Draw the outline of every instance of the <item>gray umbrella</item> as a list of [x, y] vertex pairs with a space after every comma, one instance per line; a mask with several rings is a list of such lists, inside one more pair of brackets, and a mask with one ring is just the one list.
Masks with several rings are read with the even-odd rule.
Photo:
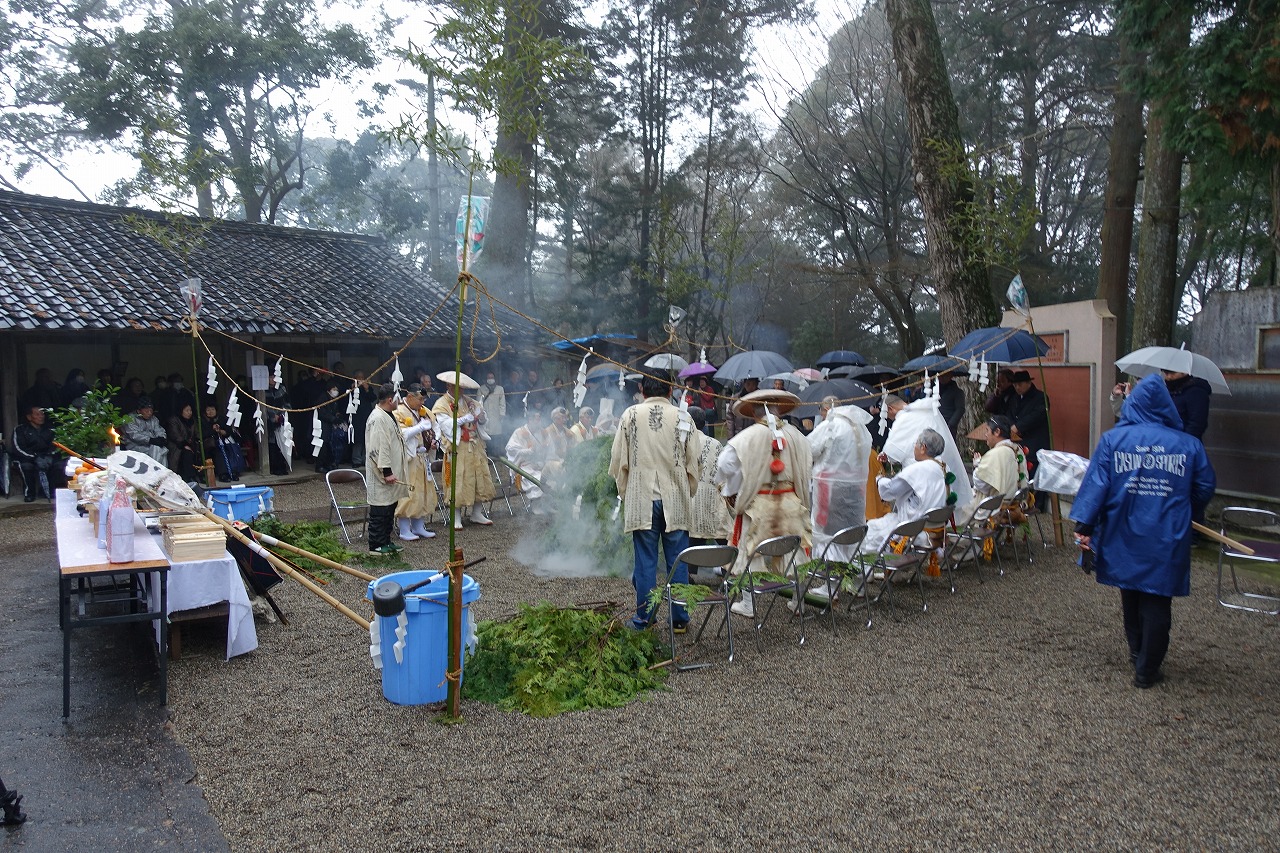
[[722, 383], [738, 382], [748, 378], [761, 379], [775, 373], [791, 373], [794, 368], [788, 360], [773, 351], [753, 350], [735, 354], [725, 361], [714, 375], [715, 380]]

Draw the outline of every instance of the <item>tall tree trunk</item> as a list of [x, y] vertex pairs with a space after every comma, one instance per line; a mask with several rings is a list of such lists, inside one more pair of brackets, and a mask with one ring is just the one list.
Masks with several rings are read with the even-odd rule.
[[885, 7], [892, 35], [893, 52], [906, 103], [915, 175], [915, 189], [923, 210], [931, 271], [938, 291], [944, 339], [952, 345], [973, 328], [997, 325], [1000, 315], [981, 259], [974, 250], [979, 241], [971, 234], [962, 215], [973, 199], [973, 185], [965, 157], [956, 105], [930, 0], [886, 0]]
[[[1183, 153], [1173, 148], [1167, 137], [1171, 130], [1165, 115], [1165, 102], [1152, 103], [1149, 111], [1143, 182], [1143, 204], [1131, 345], [1132, 349], [1155, 345], [1169, 345], [1173, 338], [1176, 310], [1181, 294], [1178, 288], [1178, 233]], [[1175, 0], [1172, 15], [1161, 29], [1156, 50], [1172, 52], [1186, 49], [1190, 38], [1191, 12], [1186, 0]]]
[[1136, 201], [1140, 159], [1144, 136], [1141, 99], [1135, 90], [1144, 60], [1134, 49], [1127, 33], [1120, 27], [1118, 32], [1120, 59], [1113, 105], [1113, 123], [1110, 139], [1105, 203], [1101, 228], [1101, 247], [1097, 298], [1105, 300], [1116, 321], [1116, 345], [1118, 353], [1124, 351], [1129, 310], [1129, 285], [1134, 223], [1134, 206]]
[[500, 165], [494, 180], [494, 190], [486, 232], [483, 264], [488, 284], [517, 304], [525, 302], [522, 294], [530, 232], [531, 182], [533, 147], [529, 140], [500, 123], [495, 143], [495, 155]]

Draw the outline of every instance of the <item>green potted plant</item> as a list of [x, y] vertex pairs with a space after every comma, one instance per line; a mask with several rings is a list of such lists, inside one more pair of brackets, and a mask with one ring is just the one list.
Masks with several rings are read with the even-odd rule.
[[86, 458], [106, 456], [112, 452], [119, 443], [119, 434], [128, 419], [110, 400], [120, 389], [110, 386], [103, 389], [92, 390], [82, 398], [82, 406], [69, 406], [51, 410], [50, 417], [54, 426], [55, 440], [77, 454]]

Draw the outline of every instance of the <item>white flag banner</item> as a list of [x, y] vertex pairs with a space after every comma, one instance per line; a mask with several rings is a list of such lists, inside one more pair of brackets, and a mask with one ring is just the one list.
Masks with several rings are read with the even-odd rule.
[[1011, 281], [1006, 293], [1006, 297], [1008, 298], [1013, 309], [1025, 316], [1029, 316], [1030, 312], [1028, 297], [1026, 290], [1020, 275], [1015, 275]]

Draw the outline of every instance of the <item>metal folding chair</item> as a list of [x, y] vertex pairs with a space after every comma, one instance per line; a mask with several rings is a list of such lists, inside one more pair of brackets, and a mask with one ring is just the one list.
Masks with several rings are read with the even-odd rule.
[[[929, 538], [929, 544], [916, 546], [923, 551], [925, 559], [922, 568], [927, 568], [930, 558], [936, 553], [939, 560], [940, 569], [942, 552], [945, 547], [948, 524], [953, 527], [954, 508], [948, 504], [928, 510], [924, 516], [925, 524], [923, 533]], [[934, 530], [941, 533], [935, 541], [933, 534]], [[942, 544], [935, 550], [934, 545], [936, 540]]]
[[[512, 518], [515, 514], [510, 498], [510, 491], [513, 487], [509, 479], [503, 476], [502, 472], [493, 457], [487, 456], [487, 461], [490, 468], [496, 495], [494, 499], [490, 501], [490, 509], [499, 496], [505, 503]], [[526, 513], [528, 510], [527, 500], [524, 506]], [[523, 499], [523, 494], [518, 492], [518, 497]]]
[[[353, 541], [347, 527], [348, 521], [365, 525], [366, 533], [369, 512], [365, 479], [363, 473], [356, 469], [344, 468], [327, 471], [325, 475], [325, 481], [331, 500], [329, 516], [329, 523], [333, 524], [335, 515], [347, 543], [351, 545]], [[358, 495], [351, 484], [359, 483]], [[342, 491], [342, 498], [339, 497], [338, 491]], [[340, 488], [335, 491], [335, 485]]]
[[[1219, 603], [1226, 608], [1273, 615], [1280, 614], [1280, 598], [1262, 594], [1244, 591], [1240, 587], [1235, 564], [1237, 560], [1272, 566], [1280, 564], [1280, 542], [1249, 538], [1237, 540], [1256, 552], [1250, 555], [1236, 550], [1225, 544], [1220, 545], [1218, 561], [1217, 597]], [[1245, 507], [1226, 507], [1221, 512], [1221, 534], [1231, 536], [1235, 529], [1273, 533], [1280, 532], [1280, 515], [1272, 511]], [[1231, 590], [1224, 595], [1223, 584], [1223, 562], [1230, 563]]]
[[[1006, 532], [1013, 548], [1013, 559], [1016, 565], [1018, 558], [1017, 538], [1022, 524], [1013, 522], [1011, 510], [1017, 509], [1026, 515], [1026, 505], [1029, 501], [1031, 493], [1030, 487], [1023, 487], [1017, 491], [1013, 497], [1002, 504], [999, 514], [999, 528], [1002, 532]], [[1026, 550], [1028, 563], [1034, 562], [1029, 539], [1029, 515], [1026, 522], [1028, 529], [1023, 535], [1023, 543]], [[995, 541], [997, 550], [1000, 542], [999, 536]]]
[[440, 481], [436, 475], [440, 474], [443, 478], [443, 460], [439, 459], [428, 460], [426, 468], [427, 478], [437, 496], [437, 503], [436, 512], [440, 514], [441, 524], [449, 524], [450, 516], [446, 495]]
[[[948, 544], [942, 558], [942, 564], [947, 570], [952, 594], [956, 592], [955, 571], [968, 555], [974, 560], [975, 570], [979, 583], [985, 583], [981, 571], [981, 564], [983, 560], [983, 544], [999, 535], [1000, 528], [990, 526], [989, 521], [992, 515], [998, 512], [1003, 504], [1003, 496], [998, 494], [987, 498], [980, 502], [966, 525], [958, 531], [947, 535]], [[1002, 559], [998, 549], [992, 546], [997, 560], [1000, 576], [1004, 574]]]
[[[825, 612], [829, 615], [832, 633], [837, 633], [834, 612], [835, 601], [845, 587], [846, 581], [855, 580], [855, 589], [849, 591], [853, 596], [865, 595], [866, 575], [859, 548], [867, 532], [867, 525], [860, 524], [841, 529], [835, 533], [825, 547], [816, 567], [809, 570], [804, 597], [805, 603], [819, 603], [825, 601]], [[857, 556], [851, 561], [834, 561], [829, 558], [832, 547], [846, 547], [854, 549]], [[821, 612], [814, 617], [820, 618]]]
[[[800, 535], [786, 535], [767, 539], [759, 543], [751, 554], [743, 574], [740, 591], [743, 597], [750, 596], [756, 621], [756, 638], [758, 651], [763, 652], [762, 630], [780, 594], [789, 592], [793, 600], [797, 602], [797, 610], [803, 606], [800, 597], [800, 582], [795, 571], [795, 562], [800, 549]], [[790, 577], [790, 581], [758, 580], [751, 567], [757, 557], [766, 558], [775, 569], [785, 559], [781, 571], [770, 572], [783, 577]], [[762, 596], [769, 596], [770, 602], [764, 616], [760, 618], [757, 599]], [[803, 617], [800, 621], [800, 645], [805, 643]]]
[[[872, 626], [872, 605], [883, 601], [897, 619], [896, 606], [893, 600], [894, 576], [905, 575], [908, 583], [913, 580], [917, 581], [922, 602], [922, 610], [927, 612], [927, 602], [920, 570], [927, 552], [917, 548], [915, 538], [924, 530], [925, 518], [921, 517], [900, 524], [890, 532], [881, 545], [870, 567], [870, 580], [880, 585], [875, 596], [867, 595], [865, 602], [868, 617], [867, 628]], [[906, 539], [905, 549], [901, 554], [895, 551], [895, 543]]]
[[674, 606], [680, 606], [689, 611], [703, 606], [708, 608], [691, 645], [697, 646], [716, 606], [724, 608], [721, 624], [716, 633], [717, 637], [721, 629], [726, 631], [728, 647], [728, 663], [733, 661], [735, 650], [729, 609], [733, 599], [729, 592], [728, 570], [737, 558], [738, 550], [735, 546], [705, 545], [687, 548], [676, 557], [676, 563], [682, 562], [694, 569], [706, 568], [711, 569], [719, 568], [724, 570], [719, 582], [718, 591], [710, 593], [695, 602], [688, 597], [675, 594], [668, 576], [664, 594], [667, 607], [669, 635], [675, 671], [683, 671], [711, 666], [711, 661], [683, 665], [677, 652], [674, 615]]

